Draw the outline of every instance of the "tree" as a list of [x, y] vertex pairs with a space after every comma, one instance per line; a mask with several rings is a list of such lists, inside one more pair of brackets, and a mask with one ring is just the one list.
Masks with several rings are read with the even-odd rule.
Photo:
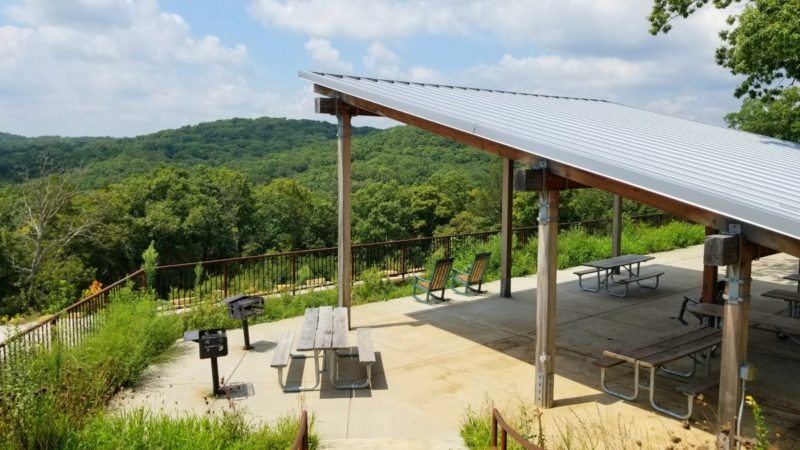
[[[759, 101], [744, 103], [740, 112], [726, 120], [733, 127], [768, 133], [772, 136], [784, 136], [797, 141], [797, 133], [792, 131], [792, 124], [784, 119], [788, 116], [797, 116], [800, 103], [789, 98], [797, 98], [791, 88], [800, 78], [800, 2], [793, 0], [747, 0], [741, 14], [728, 16], [729, 29], [719, 32], [723, 43], [716, 51], [716, 60], [718, 64], [730, 70], [732, 74], [746, 76], [733, 92], [736, 97], [746, 96]], [[687, 17], [710, 2], [707, 0], [654, 0], [654, 6], [649, 18], [652, 34], [665, 33], [671, 31], [673, 19]], [[719, 9], [724, 9], [743, 0], [714, 0], [713, 5]], [[779, 125], [765, 126], [767, 121], [778, 121]]]
[[93, 239], [96, 230], [100, 225], [94, 216], [77, 207], [78, 199], [85, 193], [80, 190], [73, 177], [68, 175], [47, 159], [41, 168], [42, 177], [30, 180], [23, 185], [18, 200], [18, 221], [15, 236], [19, 241], [20, 250], [12, 262], [14, 268], [20, 273], [19, 282], [25, 306], [29, 308], [43, 309], [48, 306], [56, 308], [75, 300], [79, 291], [78, 284], [85, 285], [94, 273], [68, 250], [75, 241], [82, 239]]
[[332, 202], [317, 195], [296, 181], [287, 179], [276, 179], [269, 184], [256, 190], [255, 196], [256, 210], [254, 224], [255, 233], [252, 237], [252, 242], [248, 247], [248, 252], [258, 253], [270, 250], [286, 251], [332, 245], [336, 231], [336, 213]]
[[411, 195], [408, 189], [402, 186], [395, 180], [387, 183], [368, 183], [354, 194], [352, 200], [353, 224], [353, 233], [354, 241], [358, 243], [376, 242], [408, 238], [412, 236], [412, 230]]
[[731, 127], [751, 132], [791, 141], [800, 142], [800, 92], [800, 88], [792, 87], [783, 91], [780, 96], [769, 101], [762, 98], [745, 100], [739, 112], [731, 113], [725, 116], [725, 120]]

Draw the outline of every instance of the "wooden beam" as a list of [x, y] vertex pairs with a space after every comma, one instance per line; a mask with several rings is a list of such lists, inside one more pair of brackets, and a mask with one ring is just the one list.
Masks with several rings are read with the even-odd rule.
[[326, 98], [315, 98], [315, 113], [332, 115], [343, 114], [347, 114], [351, 116], [378, 116], [380, 115], [370, 111], [361, 109], [332, 98], [324, 97]]
[[732, 235], [717, 234], [705, 236], [704, 247], [704, 265], [717, 266], [725, 266], [737, 263], [740, 259], [740, 235]]
[[348, 329], [351, 324], [350, 316], [352, 269], [351, 210], [351, 116], [347, 114], [339, 114], [337, 118], [338, 122], [337, 150], [338, 162], [338, 231], [337, 272], [338, 306], [345, 306], [348, 310]]
[[727, 265], [726, 276], [728, 280], [726, 291], [726, 300], [723, 317], [720, 371], [718, 417], [719, 422], [718, 439], [718, 448], [729, 450], [735, 449], [735, 427], [740, 399], [740, 386], [739, 369], [741, 365], [747, 359], [747, 347], [750, 301], [751, 273], [751, 261], [747, 260], [736, 264]]
[[556, 175], [549, 172], [545, 169], [522, 169], [514, 172], [514, 191], [532, 191], [539, 192], [547, 190], [561, 190], [586, 188], [590, 187]]
[[323, 86], [314, 84], [314, 92], [329, 96], [338, 95], [340, 100], [364, 110], [368, 110], [385, 117], [432, 132], [438, 135], [452, 139], [463, 144], [477, 148], [499, 156], [517, 161], [527, 162], [533, 158], [530, 153], [487, 140], [465, 131], [455, 129], [424, 119], [349, 95], [337, 92]]
[[[717, 266], [709, 265], [704, 265], [703, 274], [703, 279], [701, 301], [704, 303], [712, 303], [716, 301], [718, 293], [717, 291], [718, 275], [718, 270]], [[707, 236], [717, 234], [716, 230], [710, 227], [705, 227], [705, 234]]]
[[536, 338], [535, 351], [536, 379], [535, 402], [536, 406], [542, 408], [549, 408], [553, 406], [555, 355], [556, 302], [557, 249], [559, 191], [543, 191], [540, 200], [538, 235], [538, 248], [536, 324]]
[[[741, 222], [675, 199], [658, 194], [580, 169], [556, 162], [550, 161], [548, 167], [552, 173], [584, 185], [600, 189], [642, 203], [652, 206], [684, 219], [720, 230], [728, 230], [728, 224]], [[536, 155], [475, 135], [469, 130], [459, 130], [391, 108], [335, 91], [329, 88], [315, 84], [314, 91], [322, 95], [331, 96], [336, 95], [342, 101], [363, 110], [371, 111], [382, 116], [424, 129], [433, 133], [505, 158], [527, 163], [537, 159]], [[765, 247], [800, 257], [800, 240], [747, 224], [742, 224], [742, 232], [750, 241]]]
[[512, 211], [513, 207], [513, 187], [514, 161], [507, 158], [503, 158], [502, 178], [501, 221], [501, 261], [500, 272], [501, 282], [500, 293], [501, 297], [511, 298], [512, 251], [513, 235], [512, 223], [513, 215]]

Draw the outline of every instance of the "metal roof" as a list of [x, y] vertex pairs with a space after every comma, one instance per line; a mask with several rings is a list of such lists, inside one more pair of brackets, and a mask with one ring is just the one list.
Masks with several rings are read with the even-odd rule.
[[800, 240], [800, 144], [669, 116], [606, 101], [400, 81], [301, 71], [298, 76], [321, 86], [492, 141], [544, 158], [634, 186], [725, 216]]

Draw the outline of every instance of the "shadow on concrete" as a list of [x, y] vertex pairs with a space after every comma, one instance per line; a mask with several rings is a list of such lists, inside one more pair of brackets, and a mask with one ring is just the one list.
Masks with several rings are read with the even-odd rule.
[[[556, 375], [599, 390], [600, 386], [599, 369], [592, 364], [607, 349], [615, 349], [659, 333], [684, 326], [676, 320], [684, 296], [699, 298], [703, 271], [656, 264], [647, 266], [647, 270], [667, 271], [659, 288], [654, 290], [631, 286], [630, 295], [624, 298], [610, 297], [604, 290], [594, 293], [581, 291], [576, 280], [557, 284]], [[514, 291], [510, 299], [492, 295], [468, 299], [463, 297], [430, 309], [406, 314], [422, 325], [430, 325], [488, 347], [534, 366], [536, 289]], [[759, 400], [770, 424], [785, 433], [794, 430], [795, 437], [800, 443], [800, 398], [797, 381], [800, 376], [800, 347], [790, 341], [779, 340], [774, 333], [749, 329], [749, 359], [759, 367], [758, 378], [749, 385], [747, 392]], [[781, 287], [782, 276], [798, 271], [796, 264], [774, 262], [757, 274], [762, 279], [753, 281], [751, 309], [776, 314], [786, 312], [785, 302], [759, 296], [761, 292]], [[686, 407], [686, 397], [675, 388], [686, 381], [660, 375], [656, 394], [661, 404], [671, 409], [683, 411]], [[575, 406], [590, 403], [610, 404], [622, 400], [604, 393], [564, 398], [558, 398], [558, 382], [556, 382], [556, 406]], [[714, 422], [718, 393], [716, 387], [705, 393], [693, 418], [697, 422]], [[629, 391], [632, 383], [632, 370], [628, 367], [609, 373], [611, 389]], [[648, 392], [644, 390], [633, 404], [646, 411], [654, 413], [647, 400]], [[490, 341], [486, 340], [486, 329], [501, 330], [512, 335]], [[679, 370], [689, 368], [689, 359], [670, 366]], [[718, 372], [719, 356], [712, 361], [714, 372]], [[698, 368], [698, 377], [705, 374], [705, 368]], [[529, 389], [534, 389], [533, 379]]]

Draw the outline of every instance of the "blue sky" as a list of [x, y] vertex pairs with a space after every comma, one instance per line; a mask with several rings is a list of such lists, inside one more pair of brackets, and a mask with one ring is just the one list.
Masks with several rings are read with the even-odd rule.
[[[713, 62], [713, 53], [727, 13], [708, 8], [676, 26], [668, 36], [650, 37], [646, 17], [652, 2], [645, 0], [439, 0], [435, 2], [413, 0], [0, 0], [0, 131], [26, 135], [97, 135], [130, 136], [223, 118], [271, 116], [313, 119], [313, 91], [296, 75], [302, 69], [552, 94], [600, 98], [721, 126], [723, 114], [738, 109], [739, 102], [731, 95], [737, 80]], [[388, 120], [362, 118], [358, 124], [391, 126]]]

